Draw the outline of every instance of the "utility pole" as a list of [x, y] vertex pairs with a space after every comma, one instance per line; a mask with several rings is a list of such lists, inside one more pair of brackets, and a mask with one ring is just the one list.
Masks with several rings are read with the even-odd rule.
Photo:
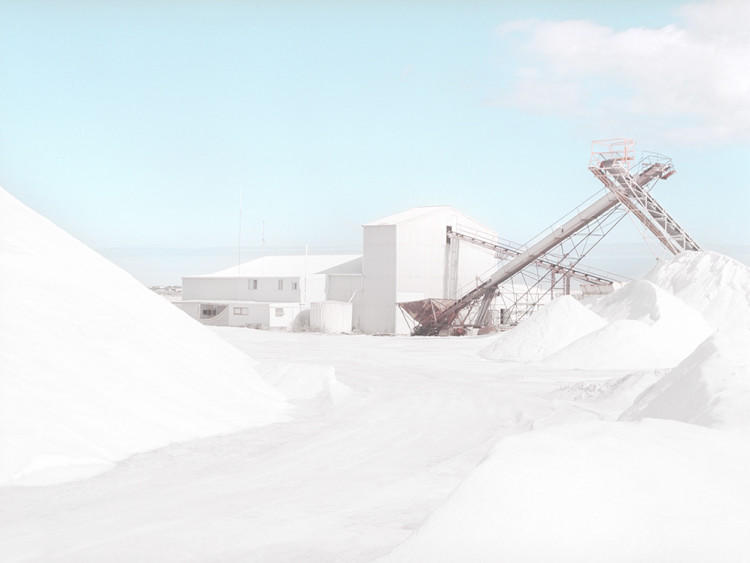
[[241, 275], [241, 257], [242, 235], [242, 189], [240, 186], [239, 195], [239, 214], [238, 237], [238, 276]]

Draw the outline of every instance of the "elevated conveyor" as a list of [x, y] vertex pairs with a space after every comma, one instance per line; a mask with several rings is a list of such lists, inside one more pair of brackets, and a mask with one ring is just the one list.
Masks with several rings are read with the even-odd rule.
[[612, 191], [608, 193], [536, 243], [503, 265], [487, 280], [454, 302], [451, 306], [447, 307], [435, 318], [434, 322], [425, 322], [416, 326], [412, 334], [417, 335], [435, 335], [455, 321], [461, 311], [465, 309], [474, 302], [481, 300], [474, 324], [484, 326], [487, 321], [487, 314], [497, 287], [548, 253], [563, 242], [591, 223], [616, 207], [620, 203], [618, 198]]
[[[675, 172], [670, 159], [659, 155], [649, 155], [635, 166], [630, 167], [634, 159], [634, 142], [629, 140], [611, 140], [592, 142], [592, 153], [589, 168], [608, 189], [606, 193], [583, 210], [501, 266], [485, 281], [428, 319], [422, 319], [413, 330], [412, 335], [436, 335], [451, 326], [485, 326], [489, 324], [489, 309], [499, 286], [534, 263], [551, 263], [552, 267], [563, 268], [562, 261], [570, 254], [566, 252], [557, 253], [562, 257], [555, 261], [549, 258], [550, 253], [581, 232], [593, 233], [595, 228], [601, 226], [620, 204], [633, 214], [673, 253], [701, 249], [651, 195], [648, 186], [659, 180], [668, 178]], [[566, 269], [572, 271], [572, 265]]]
[[[455, 239], [464, 240], [468, 242], [494, 251], [499, 258], [512, 259], [523, 253], [523, 248], [517, 245], [513, 245], [509, 243], [503, 244], [498, 241], [493, 241], [479, 235], [465, 233], [448, 226], [446, 235], [448, 239]], [[572, 268], [561, 265], [559, 261], [545, 258], [541, 258], [535, 261], [540, 266], [557, 274], [566, 275], [591, 284], [611, 284], [618, 280], [601, 275], [581, 267]]]

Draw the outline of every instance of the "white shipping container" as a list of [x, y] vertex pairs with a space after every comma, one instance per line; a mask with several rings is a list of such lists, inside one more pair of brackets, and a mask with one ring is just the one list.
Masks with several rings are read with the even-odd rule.
[[348, 302], [333, 301], [311, 303], [310, 320], [310, 326], [312, 331], [331, 333], [349, 333], [352, 329], [352, 304]]

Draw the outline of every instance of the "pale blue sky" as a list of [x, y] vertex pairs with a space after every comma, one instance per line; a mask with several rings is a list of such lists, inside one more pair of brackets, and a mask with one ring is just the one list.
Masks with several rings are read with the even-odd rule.
[[[700, 243], [748, 261], [750, 203], [749, 14], [746, 2], [698, 3], [689, 8], [672, 1], [616, 2], [248, 2], [230, 1], [0, 2], [0, 186], [150, 284], [179, 282], [179, 276], [216, 270], [236, 261], [239, 195], [242, 190], [244, 257], [259, 252], [263, 220], [268, 252], [299, 251], [307, 242], [313, 252], [359, 252], [362, 224], [416, 205], [450, 204], [497, 230], [504, 237], [522, 243], [600, 189], [587, 167], [591, 140], [625, 136], [638, 141], [638, 148], [671, 155], [679, 174], [658, 185], [655, 195]], [[612, 243], [636, 243], [641, 239], [632, 225], [614, 234]]]

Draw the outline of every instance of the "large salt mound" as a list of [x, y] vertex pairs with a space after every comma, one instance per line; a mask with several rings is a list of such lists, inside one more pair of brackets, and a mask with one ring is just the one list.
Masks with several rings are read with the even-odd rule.
[[545, 363], [553, 367], [591, 369], [644, 369], [673, 367], [690, 354], [704, 340], [712, 333], [713, 329], [698, 311], [649, 281], [641, 280], [630, 283], [621, 289], [601, 299], [590, 308], [604, 319], [610, 320], [610, 324], [579, 339], [546, 359]]
[[0, 484], [46, 484], [93, 474], [132, 454], [180, 441], [282, 420], [288, 407], [282, 395], [255, 374], [252, 360], [136, 281], [136, 280], [0, 189], [0, 310]]
[[670, 260], [658, 265], [644, 278], [663, 288], [697, 309], [714, 328], [750, 328], [750, 268], [732, 258], [713, 252], [685, 252]]
[[606, 325], [606, 321], [588, 309], [573, 297], [565, 296], [553, 301], [513, 329], [494, 338], [492, 343], [479, 352], [483, 357], [494, 360], [527, 362], [539, 361], [563, 348], [572, 342]]
[[750, 561], [747, 506], [750, 501], [747, 475], [750, 470], [750, 451], [745, 433], [722, 432], [667, 420], [647, 420], [640, 423], [596, 422], [562, 425], [505, 438], [406, 542], [382, 561], [415, 563], [470, 562], [569, 562], [706, 561], [719, 562]]
[[632, 407], [621, 416], [622, 420], [637, 420], [645, 418], [666, 418], [713, 427], [750, 426], [750, 331], [737, 331], [730, 334], [716, 333], [677, 367], [637, 398]]

